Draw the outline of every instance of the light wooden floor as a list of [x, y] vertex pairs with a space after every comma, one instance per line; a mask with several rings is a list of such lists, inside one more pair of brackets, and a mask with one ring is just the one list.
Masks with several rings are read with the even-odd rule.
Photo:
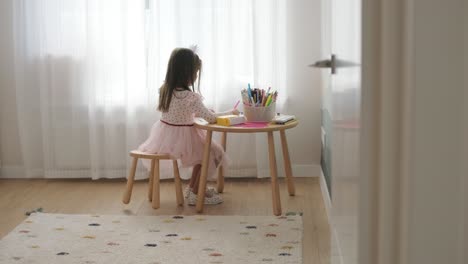
[[[41, 207], [48, 213], [93, 214], [161, 215], [170, 215], [177, 214], [190, 215], [195, 214], [195, 207], [190, 206], [176, 207], [174, 186], [172, 181], [162, 181], [161, 186], [161, 209], [153, 210], [147, 199], [147, 181], [137, 181], [134, 187], [132, 199], [129, 205], [124, 205], [121, 200], [125, 185], [124, 180], [101, 180], [97, 181], [85, 180], [0, 180], [0, 239], [26, 218], [25, 212]], [[304, 264], [330, 264], [330, 230], [318, 180], [318, 178], [296, 178], [296, 196], [292, 197], [288, 196], [285, 182], [280, 180], [281, 198], [283, 213], [290, 211], [303, 213], [304, 231], [303, 248]], [[225, 184], [224, 203], [216, 206], [205, 206], [204, 214], [215, 215], [272, 215], [271, 186], [268, 179], [227, 179]]]

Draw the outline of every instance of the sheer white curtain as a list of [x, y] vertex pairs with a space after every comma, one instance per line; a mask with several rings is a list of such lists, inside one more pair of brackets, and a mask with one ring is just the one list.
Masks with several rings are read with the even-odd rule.
[[[32, 177], [76, 177], [113, 178], [126, 176], [129, 164], [128, 151], [137, 147], [146, 137], [153, 122], [159, 118], [156, 108], [159, 87], [164, 79], [167, 61], [173, 48], [197, 44], [204, 64], [201, 79], [201, 92], [206, 99], [205, 103], [214, 109], [221, 110], [231, 108], [239, 98], [240, 90], [250, 82], [253, 86], [268, 87], [279, 90], [279, 109], [286, 99], [285, 82], [286, 49], [285, 44], [285, 0], [266, 1], [254, 1], [136, 0], [75, 0], [71, 1], [51, 0], [17, 0], [15, 4], [15, 70], [20, 137], [26, 176]], [[228, 137], [228, 152], [234, 163], [228, 171], [228, 176], [266, 176], [268, 165], [265, 135], [234, 135]], [[170, 177], [172, 172], [168, 170], [161, 176]], [[146, 177], [141, 169], [137, 178]]]
[[83, 0], [63, 1], [59, 0], [15, 1], [15, 41], [16, 85], [20, 138], [26, 175], [30, 177], [105, 177], [109, 178], [124, 177], [127, 171], [128, 150], [134, 148], [147, 130], [153, 105], [149, 98], [156, 91], [147, 88], [146, 81], [144, 43], [144, 5], [141, 1]]

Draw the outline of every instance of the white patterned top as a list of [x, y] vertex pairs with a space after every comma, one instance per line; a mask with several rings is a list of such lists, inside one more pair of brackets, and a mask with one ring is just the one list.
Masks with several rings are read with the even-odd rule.
[[169, 108], [168, 112], [163, 112], [160, 120], [167, 123], [177, 125], [189, 125], [194, 123], [194, 117], [200, 117], [204, 119], [210, 123], [216, 122], [216, 117], [222, 115], [228, 114], [232, 114], [232, 110], [224, 112], [213, 113], [210, 109], [206, 108], [202, 101], [203, 97], [199, 94], [186, 90], [181, 91], [174, 91]]

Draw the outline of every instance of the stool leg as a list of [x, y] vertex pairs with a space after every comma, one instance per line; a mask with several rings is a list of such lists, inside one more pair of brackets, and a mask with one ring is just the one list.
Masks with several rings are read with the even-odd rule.
[[123, 197], [123, 202], [124, 204], [128, 204], [130, 201], [130, 200], [132, 193], [133, 186], [136, 170], [138, 159], [137, 157], [133, 157], [132, 166], [130, 170], [129, 176], [127, 180], [127, 183], [126, 190]]
[[[224, 187], [224, 170], [223, 166], [220, 166], [218, 172], [217, 189], [218, 193], [223, 193]], [[221, 144], [223, 148], [224, 151], [226, 151], [227, 133], [228, 132], [222, 132]]]
[[160, 185], [159, 187], [160, 181], [160, 163], [159, 159], [154, 159], [153, 161], [155, 165], [152, 167], [154, 167], [153, 186], [152, 209], [158, 209], [160, 206]]
[[152, 200], [153, 190], [154, 172], [154, 169], [155, 165], [154, 158], [151, 162], [151, 166], [150, 170], [148, 174], [149, 182], [148, 187], [149, 185], [148, 194], [148, 199], [151, 203]]
[[180, 175], [178, 167], [178, 164], [177, 160], [173, 160], [173, 166], [174, 178], [177, 203], [180, 207], [181, 206], [184, 204], [184, 199], [182, 191], [182, 187]]

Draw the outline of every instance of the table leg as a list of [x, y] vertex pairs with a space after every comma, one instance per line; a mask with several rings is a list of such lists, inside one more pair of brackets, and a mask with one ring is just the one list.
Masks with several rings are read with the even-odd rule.
[[288, 148], [287, 140], [285, 132], [285, 130], [281, 130], [280, 133], [281, 138], [282, 150], [284, 161], [285, 171], [288, 190], [290, 196], [294, 196], [295, 194], [295, 188], [292, 173], [292, 171], [290, 159]]
[[[218, 171], [218, 175], [217, 188], [218, 193], [223, 193], [224, 187], [224, 170], [223, 166], [220, 166]], [[221, 144], [223, 148], [224, 151], [226, 151], [227, 133], [228, 132], [222, 132]]]
[[281, 205], [279, 187], [277, 172], [276, 160], [274, 142], [273, 132], [267, 132], [268, 134], [269, 157], [270, 166], [272, 193], [273, 209], [274, 215], [281, 215], [282, 211], [281, 209]]
[[201, 173], [197, 198], [196, 210], [199, 214], [203, 211], [205, 195], [206, 186], [209, 161], [210, 150], [211, 150], [212, 131], [208, 130], [207, 132], [205, 145], [204, 147], [204, 151], [202, 164], [201, 169]]

